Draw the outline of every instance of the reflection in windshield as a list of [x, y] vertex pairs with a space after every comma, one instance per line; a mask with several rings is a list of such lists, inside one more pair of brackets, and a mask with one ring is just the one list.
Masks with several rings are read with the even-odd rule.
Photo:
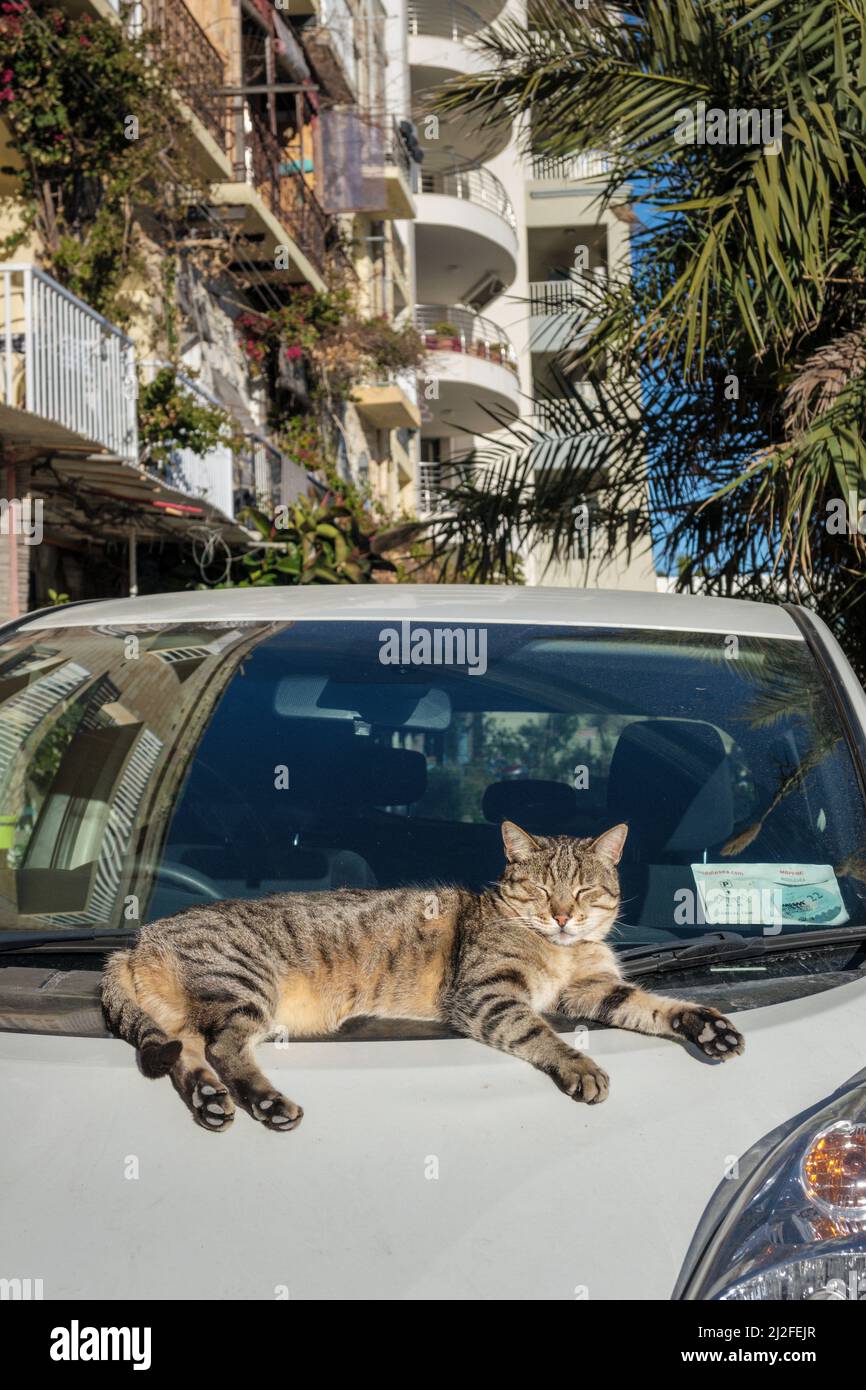
[[[380, 660], [380, 624], [359, 622], [83, 628], [14, 634], [0, 655], [0, 909], [4, 925], [22, 928], [134, 926], [200, 902], [281, 892], [454, 883], [477, 889], [502, 871], [501, 821], [509, 818], [534, 834], [594, 835], [622, 820], [630, 826], [622, 865], [621, 944], [695, 934], [707, 886], [780, 885], [789, 913], [779, 929], [866, 918], [862, 868], [866, 852], [862, 797], [834, 708], [803, 642], [739, 637], [734, 660], [723, 636], [492, 624], [486, 629], [486, 669], [387, 665]], [[762, 932], [768, 922], [755, 914], [721, 922]], [[693, 916], [674, 912], [686, 894]]]
[[808, 746], [796, 757], [793, 747], [778, 768], [776, 786], [769, 800], [754, 820], [733, 836], [721, 852], [730, 856], [742, 854], [760, 834], [770, 816], [790, 794], [802, 788], [805, 776], [825, 762], [841, 743], [842, 734], [835, 720], [828, 721], [822, 718], [826, 705], [826, 695], [821, 687], [801, 679], [801, 653], [791, 644], [777, 643], [766, 651], [761, 683], [749, 692], [740, 720], [754, 730], [764, 730], [771, 734], [796, 710], [802, 723], [809, 733]]
[[0, 893], [23, 916], [49, 925], [121, 925], [125, 898], [130, 897], [135, 860], [159, 835], [207, 717], [249, 648], [251, 639], [241, 631], [217, 625], [176, 636], [162, 628], [104, 628], [30, 641], [23, 634], [0, 665]]

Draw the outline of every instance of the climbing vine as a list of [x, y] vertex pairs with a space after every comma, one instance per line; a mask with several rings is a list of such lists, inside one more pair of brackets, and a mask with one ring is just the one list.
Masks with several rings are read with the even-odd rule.
[[236, 428], [229, 413], [222, 409], [199, 401], [178, 376], [173, 366], [166, 366], [157, 371], [152, 381], [140, 386], [138, 397], [138, 427], [142, 461], [163, 472], [179, 449], [188, 449], [199, 456], [220, 444], [237, 445]]
[[241, 345], [252, 368], [269, 379], [275, 406], [271, 423], [282, 447], [308, 469], [322, 472], [333, 466], [343, 407], [363, 381], [378, 380], [393, 372], [419, 367], [424, 355], [424, 342], [412, 324], [396, 328], [386, 317], [363, 317], [357, 310], [353, 290], [341, 282], [321, 292], [301, 285], [282, 307], [265, 313], [243, 313], [236, 322]]
[[147, 32], [132, 34], [125, 23], [94, 19], [87, 14], [72, 16], [33, 0], [4, 0], [0, 7], [0, 109], [9, 126], [13, 161], [1, 171], [16, 178], [19, 191], [17, 228], [0, 243], [0, 257], [9, 258], [34, 230], [41, 241], [43, 265], [65, 286], [122, 327], [128, 322], [134, 305], [125, 291], [131, 272], [143, 269], [140, 217], [144, 211], [169, 226], [181, 218], [184, 208], [199, 189], [199, 180], [183, 147], [182, 122], [172, 91], [172, 66], [167, 60], [148, 61], [155, 37]]

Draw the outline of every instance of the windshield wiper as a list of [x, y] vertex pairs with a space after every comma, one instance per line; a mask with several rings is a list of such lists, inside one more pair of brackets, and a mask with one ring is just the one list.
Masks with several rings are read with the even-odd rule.
[[104, 944], [107, 946], [132, 944], [136, 934], [134, 930], [125, 932], [111, 929], [100, 931], [31, 932], [17, 933], [3, 932], [0, 936], [0, 954], [16, 954], [38, 949], [46, 946], [61, 947], [71, 944], [94, 943]]
[[619, 951], [618, 956], [629, 968], [630, 975], [670, 972], [682, 968], [725, 960], [740, 961], [785, 951], [809, 949], [860, 940], [866, 937], [866, 926], [846, 926], [819, 930], [759, 937], [747, 937], [734, 932], [718, 931], [670, 943], [642, 945]]

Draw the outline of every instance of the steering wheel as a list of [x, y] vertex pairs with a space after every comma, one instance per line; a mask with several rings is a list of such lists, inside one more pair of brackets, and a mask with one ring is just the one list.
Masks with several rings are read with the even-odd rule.
[[214, 881], [191, 867], [171, 861], [165, 860], [156, 863], [149, 863], [139, 866], [141, 871], [154, 873], [154, 884], [160, 878], [164, 878], [183, 888], [203, 895], [210, 901], [223, 901], [225, 894]]

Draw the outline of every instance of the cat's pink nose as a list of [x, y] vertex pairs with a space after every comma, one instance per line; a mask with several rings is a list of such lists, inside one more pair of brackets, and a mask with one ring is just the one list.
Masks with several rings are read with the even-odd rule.
[[557, 914], [554, 918], [555, 922], [561, 927], [564, 927], [569, 919], [567, 914]]

